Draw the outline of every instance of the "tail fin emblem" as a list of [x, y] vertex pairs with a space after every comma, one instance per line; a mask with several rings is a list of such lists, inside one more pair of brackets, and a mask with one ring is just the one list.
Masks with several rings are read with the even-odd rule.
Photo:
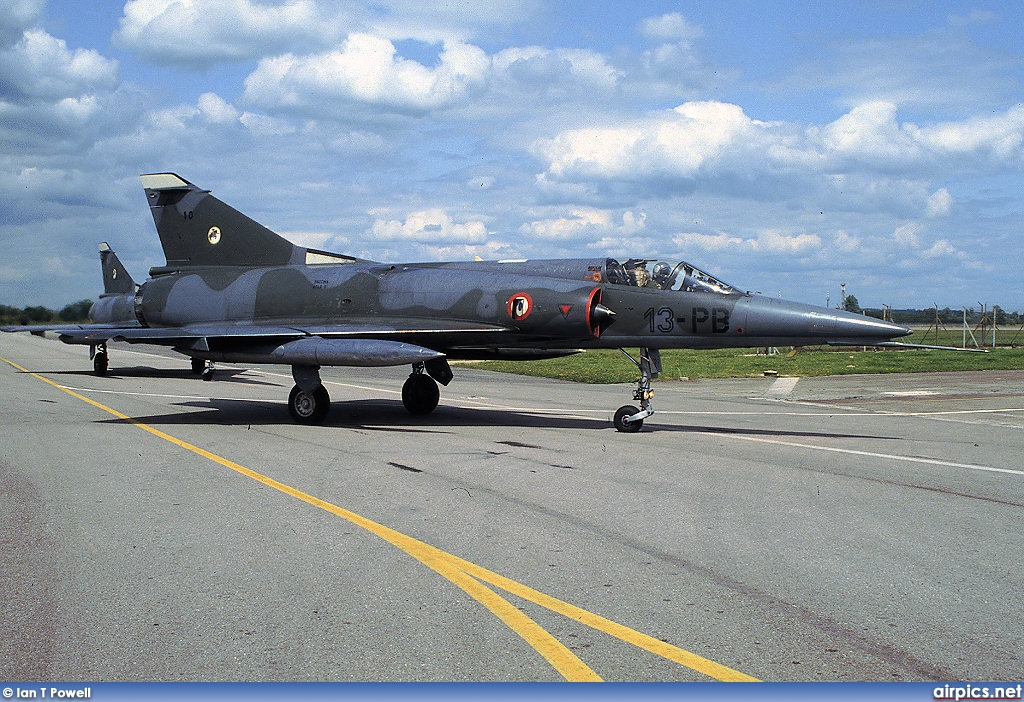
[[218, 244], [221, 238], [221, 231], [218, 226], [214, 226], [209, 229], [207, 236], [208, 240], [212, 246]]

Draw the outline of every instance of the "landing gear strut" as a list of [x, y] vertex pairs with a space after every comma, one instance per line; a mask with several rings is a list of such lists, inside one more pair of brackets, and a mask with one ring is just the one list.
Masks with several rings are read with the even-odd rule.
[[291, 391], [288, 403], [289, 412], [295, 422], [309, 425], [322, 423], [327, 417], [330, 407], [330, 397], [319, 376], [319, 366], [293, 366], [292, 371], [296, 384]]
[[425, 371], [425, 363], [419, 362], [412, 365], [412, 373], [403, 385], [402, 394], [403, 404], [410, 413], [416, 415], [425, 415], [430, 413], [437, 407], [439, 400], [439, 389], [437, 383]]
[[640, 360], [634, 359], [625, 349], [620, 349], [637, 367], [640, 371], [641, 375], [638, 381], [638, 386], [632, 398], [640, 402], [640, 409], [632, 405], [624, 405], [616, 411], [613, 422], [617, 431], [631, 433], [638, 432], [642, 426], [643, 420], [655, 413], [651, 402], [654, 392], [651, 386], [651, 380], [661, 372], [662, 368], [659, 349], [640, 348]]
[[106, 343], [101, 343], [91, 348], [95, 375], [102, 377], [106, 375], [108, 370], [108, 355]]

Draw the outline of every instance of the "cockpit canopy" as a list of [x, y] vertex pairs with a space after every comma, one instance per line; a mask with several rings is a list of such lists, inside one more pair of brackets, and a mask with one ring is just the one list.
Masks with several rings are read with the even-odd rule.
[[609, 257], [605, 264], [605, 280], [613, 284], [691, 292], [706, 292], [726, 295], [739, 292], [734, 288], [686, 262], [672, 262], [649, 259], [630, 259], [623, 263]]

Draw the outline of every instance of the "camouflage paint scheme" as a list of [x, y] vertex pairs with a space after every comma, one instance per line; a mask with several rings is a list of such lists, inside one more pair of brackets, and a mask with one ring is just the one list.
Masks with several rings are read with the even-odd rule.
[[143, 185], [167, 261], [138, 286], [106, 244], [100, 245], [105, 292], [89, 313], [92, 324], [4, 329], [10, 331], [56, 329], [64, 342], [92, 346], [97, 374], [106, 371], [108, 340], [165, 345], [193, 358], [193, 368], [211, 378], [213, 361], [290, 364], [296, 381], [288, 406], [296, 422], [315, 423], [325, 420], [330, 401], [318, 375], [324, 365], [374, 366], [412, 364], [413, 372], [402, 391], [405, 404], [414, 413], [430, 413], [439, 401], [435, 380], [446, 386], [453, 377], [446, 359], [524, 359], [561, 356], [592, 348], [641, 347], [641, 379], [635, 396], [642, 408], [626, 405], [616, 415], [616, 428], [634, 432], [651, 413], [649, 380], [661, 369], [658, 349], [823, 345], [883, 345], [910, 332], [907, 328], [860, 316], [741, 292], [686, 263], [636, 257], [622, 263], [610, 258], [522, 261], [385, 264], [297, 246], [173, 173], [142, 175]]

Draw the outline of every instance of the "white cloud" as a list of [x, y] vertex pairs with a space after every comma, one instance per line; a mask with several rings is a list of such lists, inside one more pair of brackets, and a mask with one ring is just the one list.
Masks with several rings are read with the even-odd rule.
[[622, 217], [622, 233], [630, 235], [637, 234], [645, 228], [647, 215], [643, 212], [636, 214], [631, 211], [625, 211]]
[[617, 220], [613, 211], [589, 207], [575, 207], [566, 215], [526, 222], [519, 229], [519, 233], [532, 238], [556, 241], [574, 241], [579, 239], [600, 237], [613, 233], [621, 237], [634, 236], [645, 228], [646, 214], [626, 211]]
[[833, 245], [836, 250], [843, 253], [857, 253], [861, 248], [863, 243], [861, 238], [851, 234], [845, 230], [840, 230], [833, 236]]
[[562, 88], [611, 90], [623, 76], [604, 56], [594, 51], [578, 49], [551, 49], [535, 46], [509, 48], [496, 52], [491, 61], [496, 75], [509, 81], [542, 90], [549, 90], [553, 85]]
[[[417, 243], [416, 249], [421, 252], [421, 258], [426, 260], [445, 261], [454, 261], [473, 260], [477, 258], [488, 260], [507, 258], [522, 255], [519, 251], [513, 248], [507, 243], [499, 241], [488, 241], [474, 244], [435, 245], [428, 242]], [[406, 249], [391, 256], [392, 261], [396, 256], [407, 260], [410, 254]]]
[[20, 41], [25, 31], [35, 26], [42, 13], [46, 0], [7, 0], [0, 9], [0, 50]]
[[484, 84], [491, 63], [483, 51], [471, 45], [451, 43], [445, 45], [436, 68], [429, 68], [417, 62], [397, 56], [394, 44], [385, 38], [364, 34], [352, 34], [338, 50], [307, 56], [285, 55], [260, 61], [256, 69], [245, 81], [244, 100], [248, 103], [269, 110], [311, 110], [327, 115], [343, 112], [345, 104], [355, 103], [402, 111], [427, 111], [457, 103]]
[[296, 245], [308, 248], [324, 250], [328, 249], [328, 242], [337, 242], [337, 238], [335, 234], [328, 232], [291, 232], [281, 231], [280, 234]]
[[754, 249], [774, 253], [782, 253], [797, 254], [806, 253], [820, 249], [822, 244], [821, 238], [817, 235], [804, 233], [798, 234], [786, 234], [778, 230], [766, 230], [759, 233], [753, 244]]
[[38, 29], [24, 31], [21, 40], [0, 52], [0, 140], [1, 150], [8, 157], [19, 153], [38, 154], [71, 150], [78, 153], [102, 130], [116, 131], [134, 107], [132, 96], [119, 93], [118, 64], [93, 50], [68, 48], [66, 42]]
[[916, 148], [913, 140], [901, 130], [896, 119], [896, 106], [890, 102], [877, 101], [860, 105], [822, 129], [820, 142], [826, 152], [832, 154], [833, 159], [851, 156], [865, 159], [888, 160], [907, 157]]
[[347, 34], [366, 33], [396, 41], [407, 39], [430, 43], [461, 43], [497, 27], [512, 25], [536, 13], [540, 5], [534, 0], [495, 0], [485, 3], [428, 3], [406, 0], [127, 0], [114, 41], [151, 60], [204, 68], [220, 61], [235, 62], [269, 57], [290, 52], [301, 55], [321, 52], [341, 42]]
[[537, 140], [532, 148], [545, 166], [537, 181], [553, 196], [572, 197], [573, 188], [580, 193], [624, 191], [648, 197], [672, 197], [682, 189], [735, 197], [808, 202], [822, 210], [868, 213], [882, 211], [901, 217], [924, 215], [933, 219], [951, 215], [954, 202], [947, 188], [933, 186], [934, 180], [997, 168], [1018, 172], [1024, 165], [1024, 103], [993, 116], [935, 123], [924, 127], [899, 121], [894, 104], [878, 101], [863, 104], [825, 126], [754, 120], [736, 105], [707, 101], [686, 103], [642, 120], [626, 120], [565, 130], [550, 138]]
[[898, 122], [896, 105], [890, 102], [876, 101], [859, 106], [823, 129], [821, 142], [826, 151], [833, 154], [833, 159], [853, 156], [870, 166], [879, 167], [894, 163], [924, 168], [933, 163], [950, 163], [953, 158], [958, 165], [978, 167], [994, 162], [1019, 167], [1024, 161], [1024, 104], [1016, 104], [1001, 114], [987, 117], [971, 117], [965, 120], [940, 122], [924, 126]]
[[285, 130], [276, 133], [270, 125], [272, 119], [241, 112], [217, 94], [213, 93], [202, 93], [194, 104], [182, 104], [150, 112], [141, 128], [148, 132], [148, 138], [155, 141], [171, 138], [180, 138], [191, 131], [196, 139], [213, 136], [205, 129], [216, 126], [234, 126], [248, 129], [254, 133], [258, 133], [262, 130], [279, 136], [288, 133], [294, 133], [295, 127], [289, 124]]
[[923, 126], [898, 123], [895, 105], [883, 101], [863, 104], [824, 127], [794, 125], [750, 119], [739, 106], [717, 102], [689, 102], [646, 120], [568, 130], [536, 144], [534, 149], [545, 159], [549, 176], [562, 179], [616, 179], [643, 180], [667, 177], [693, 177], [704, 168], [709, 176], [731, 173], [738, 175], [787, 172], [833, 177], [837, 169], [887, 172], [896, 163], [926, 172], [948, 158], [976, 154], [987, 163], [994, 159], [1014, 168], [1024, 164], [1024, 104], [1014, 106], [999, 116]]
[[438, 208], [432, 208], [410, 213], [404, 221], [399, 220], [378, 218], [373, 222], [369, 234], [378, 241], [413, 241], [434, 244], [446, 243], [475, 244], [485, 244], [489, 235], [486, 224], [479, 220], [456, 222], [445, 210]]
[[222, 124], [234, 122], [240, 118], [240, 113], [236, 108], [228, 103], [222, 98], [214, 93], [204, 93], [199, 98], [197, 104], [199, 110], [206, 118], [209, 122]]
[[119, 28], [114, 37], [118, 43], [153, 59], [205, 64], [223, 60], [236, 61], [251, 59], [298, 45], [324, 46], [336, 36], [338, 19], [321, 14], [316, 3], [311, 0], [292, 0], [276, 3], [257, 3], [250, 0], [127, 0]]
[[928, 200], [926, 210], [926, 216], [930, 218], [944, 217], [951, 213], [953, 205], [953, 199], [946, 188], [941, 188], [931, 195]]
[[654, 40], [689, 42], [703, 35], [703, 31], [699, 27], [692, 24], [680, 13], [676, 12], [644, 19], [641, 23], [641, 30], [644, 35]]
[[20, 265], [10, 265], [0, 264], [0, 283], [5, 284], [18, 283], [27, 280], [29, 276], [28, 272], [24, 266]]
[[394, 39], [411, 39], [433, 43], [438, 42], [467, 41], [476, 36], [491, 35], [503, 31], [499, 28], [514, 26], [528, 21], [546, 6], [539, 0], [489, 0], [485, 2], [424, 2], [420, 0], [333, 0], [331, 4], [344, 7], [353, 18], [348, 24], [351, 31], [364, 31]]
[[928, 250], [921, 252], [925, 258], [937, 258], [951, 256], [955, 256], [959, 254], [958, 250], [946, 239], [940, 239], [933, 244]]
[[699, 249], [710, 252], [716, 252], [750, 245], [748, 240], [724, 233], [714, 234], [714, 235], [699, 233], [687, 232], [678, 234], [672, 237], [672, 242], [682, 250]]
[[1002, 114], [989, 117], [975, 117], [959, 122], [946, 122], [920, 128], [909, 124], [907, 130], [914, 139], [932, 151], [939, 154], [979, 154], [1000, 162], [1015, 162], [1019, 166], [1024, 158], [1022, 147], [1024, 143], [1024, 104], [1017, 104]]
[[653, 177], [693, 177], [704, 167], [713, 162], [734, 144], [750, 137], [759, 125], [748, 118], [738, 106], [717, 102], [688, 102], [654, 119], [611, 127], [599, 127], [570, 130], [536, 144], [536, 149], [547, 161], [549, 174], [556, 178], [576, 179], [581, 178], [643, 180]]
[[295, 124], [289, 120], [252, 112], [244, 112], [239, 117], [240, 122], [255, 135], [265, 138], [278, 137], [295, 134], [298, 130]]
[[34, 29], [25, 32], [21, 41], [0, 54], [0, 82], [17, 90], [15, 99], [52, 99], [59, 100], [65, 97], [80, 97], [84, 93], [99, 90], [109, 91], [115, 87], [117, 82], [117, 62], [103, 57], [97, 51], [81, 49], [69, 50], [65, 41], [54, 37], [41, 30]]
[[753, 238], [744, 238], [726, 233], [710, 234], [688, 232], [678, 234], [672, 237], [673, 243], [681, 249], [686, 250], [695, 248], [710, 252], [734, 251], [741, 252], [759, 252], [769, 254], [807, 254], [821, 249], [822, 245], [821, 237], [815, 234], [789, 234], [777, 229], [767, 229], [760, 232]]
[[897, 227], [893, 233], [893, 240], [899, 246], [906, 249], [917, 249], [920, 245], [920, 235], [923, 228], [921, 224], [916, 222], [912, 222]]

